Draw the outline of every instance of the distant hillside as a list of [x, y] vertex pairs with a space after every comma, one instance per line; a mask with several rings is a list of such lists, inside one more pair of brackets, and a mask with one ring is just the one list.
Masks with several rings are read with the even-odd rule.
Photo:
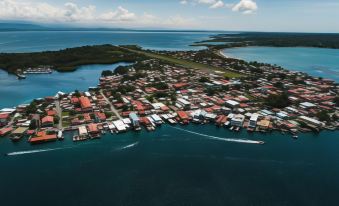
[[6, 31], [29, 30], [42, 30], [47, 28], [39, 25], [32, 24], [18, 23], [0, 23], [0, 31]]

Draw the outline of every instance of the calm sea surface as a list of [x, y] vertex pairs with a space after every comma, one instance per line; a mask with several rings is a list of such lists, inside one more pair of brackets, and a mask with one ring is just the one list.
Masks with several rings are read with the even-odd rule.
[[[159, 206], [163, 205], [184, 206], [189, 205], [284, 206], [299, 206], [338, 205], [339, 179], [339, 132], [326, 131], [319, 134], [301, 134], [298, 140], [294, 140], [288, 135], [278, 133], [264, 134], [233, 133], [223, 128], [217, 128], [213, 125], [191, 125], [181, 128], [195, 133], [179, 130], [168, 125], [164, 125], [151, 133], [143, 131], [139, 133], [131, 132], [118, 135], [107, 134], [99, 140], [76, 144], [71, 141], [72, 134], [66, 134], [65, 141], [33, 146], [24, 141], [14, 144], [7, 138], [0, 138], [0, 183], [1, 205], [9, 206], [26, 205], [49, 205], [53, 206], [66, 205], [78, 206], [127, 205]], [[16, 52], [53, 50], [80, 45], [109, 43], [116, 44], [139, 44], [147, 48], [162, 49], [192, 49], [189, 44], [208, 37], [208, 33], [168, 33], [56, 32], [9, 32], [0, 34], [0, 52]], [[27, 103], [34, 98], [53, 95], [59, 91], [69, 92], [76, 89], [85, 90], [90, 86], [96, 86], [102, 70], [113, 69], [122, 64], [84, 66], [71, 73], [55, 73], [48, 75], [28, 75], [27, 79], [20, 81], [0, 69], [0, 107], [11, 107], [21, 103]], [[215, 137], [222, 138], [249, 139], [266, 141], [265, 145], [239, 143], [224, 141]], [[292, 54], [287, 62], [295, 68], [301, 61]], [[336, 54], [330, 58], [319, 62], [320, 65], [335, 64]], [[315, 61], [312, 56], [305, 59], [309, 62]], [[12, 153], [12, 156], [3, 156], [7, 153]], [[310, 67], [308, 73], [314, 72]], [[257, 52], [260, 57], [260, 47]], [[262, 62], [274, 63], [266, 60]]]
[[[0, 153], [24, 151], [25, 154], [9, 156], [0, 156], [0, 189], [2, 205], [10, 206], [23, 205], [82, 205], [90, 206], [109, 205], [174, 205], [212, 205], [216, 206], [233, 205], [246, 206], [251, 205], [284, 206], [337, 205], [339, 186], [339, 138], [338, 132], [324, 132], [319, 135], [303, 134], [295, 141], [289, 136], [278, 133], [249, 135], [246, 131], [237, 134], [222, 128], [217, 128], [213, 125], [192, 125], [180, 128], [210, 136], [203, 136], [176, 129], [165, 124], [154, 132], [132, 132], [116, 135], [107, 134], [99, 140], [73, 144], [69, 134], [64, 141], [35, 146], [31, 146], [25, 141], [14, 144], [7, 138], [0, 139]], [[212, 139], [216, 137], [225, 138], [242, 138], [266, 141], [265, 145], [237, 143]]]
[[213, 32], [147, 32], [125, 31], [117, 32], [119, 31], [34, 31], [28, 32], [0, 32], [0, 52], [32, 52], [50, 50], [58, 50], [71, 47], [75, 47], [89, 45], [112, 44], [115, 45], [127, 45], [136, 44], [148, 49], [167, 50], [194, 50], [204, 48], [202, 47], [191, 47], [190, 45], [197, 41], [209, 39], [211, 35], [217, 34]]
[[288, 48], [266, 47], [244, 47], [240, 48], [225, 49], [224, 52], [227, 56], [243, 59], [249, 61], [256, 61], [266, 63], [275, 64], [283, 67], [290, 70], [299, 71], [305, 72], [313, 76], [318, 77], [322, 77], [332, 79], [339, 83], [339, 49], [306, 48], [294, 48], [286, 47]]

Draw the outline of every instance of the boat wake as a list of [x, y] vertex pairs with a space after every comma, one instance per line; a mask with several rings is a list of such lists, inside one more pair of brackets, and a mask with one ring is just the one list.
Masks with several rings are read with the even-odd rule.
[[131, 144], [115, 149], [115, 151], [119, 151], [127, 149], [132, 148], [138, 145], [139, 143], [140, 142], [136, 142]]
[[263, 144], [263, 142], [262, 141], [258, 141], [245, 139], [238, 139], [228, 138], [224, 138], [208, 135], [191, 131], [176, 127], [172, 127], [172, 128], [183, 131], [188, 133], [195, 134], [200, 136], [207, 137], [210, 139], [219, 140], [219, 141], [234, 142], [238, 143], [253, 144]]
[[7, 156], [15, 156], [20, 155], [31, 154], [38, 153], [47, 152], [59, 150], [70, 149], [74, 147], [61, 147], [59, 148], [49, 148], [45, 149], [31, 150], [24, 151], [12, 152], [5, 154]]

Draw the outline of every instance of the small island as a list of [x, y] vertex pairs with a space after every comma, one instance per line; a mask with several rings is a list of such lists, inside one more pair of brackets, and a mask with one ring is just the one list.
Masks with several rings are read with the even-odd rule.
[[[136, 46], [120, 46], [104, 45], [100, 46], [90, 46], [64, 50], [56, 52], [49, 52], [18, 54], [0, 54], [0, 66], [10, 72], [17, 72], [17, 68], [32, 67], [39, 65], [49, 65], [59, 71], [71, 71], [78, 65], [93, 63], [134, 62], [128, 66], [120, 66], [113, 71], [107, 70], [103, 71], [98, 85], [86, 91], [76, 91], [69, 93], [60, 92], [53, 96], [36, 99], [29, 104], [18, 105], [14, 108], [7, 108], [0, 110], [0, 136], [7, 136], [14, 141], [26, 140], [32, 144], [49, 142], [63, 139], [63, 132], [74, 131], [73, 142], [99, 138], [102, 134], [109, 132], [113, 134], [130, 131], [138, 132], [143, 128], [151, 132], [164, 123], [186, 125], [191, 123], [198, 124], [212, 124], [236, 132], [243, 129], [249, 132], [258, 132], [265, 133], [277, 131], [288, 134], [297, 140], [299, 132], [320, 132], [325, 129], [332, 130], [338, 129], [338, 119], [339, 95], [338, 84], [331, 80], [312, 77], [304, 73], [289, 71], [277, 66], [255, 62], [246, 62], [242, 60], [227, 58], [222, 55], [215, 49], [208, 49], [197, 51], [163, 51], [145, 50]], [[263, 141], [251, 141], [248, 143], [263, 144]], [[23, 58], [19, 61], [13, 61], [19, 57]]]

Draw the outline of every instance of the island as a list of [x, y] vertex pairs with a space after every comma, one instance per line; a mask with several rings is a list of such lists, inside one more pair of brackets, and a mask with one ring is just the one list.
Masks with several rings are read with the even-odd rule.
[[238, 47], [257, 46], [282, 47], [307, 47], [324, 48], [339, 49], [339, 34], [329, 33], [330, 34], [323, 33], [319, 34], [313, 33], [290, 33], [268, 32], [241, 32], [239, 33], [234, 33], [214, 35], [210, 39], [198, 42], [197, 42], [191, 46], [206, 46], [212, 49], [221, 49]]
[[[29, 104], [18, 105], [14, 108], [7, 108], [0, 110], [0, 136], [5, 136], [10, 138], [14, 141], [26, 140], [32, 144], [63, 140], [63, 133], [70, 131], [74, 133], [73, 141], [77, 142], [100, 138], [102, 134], [109, 132], [115, 134], [130, 131], [138, 132], [143, 128], [151, 132], [163, 124], [213, 124], [218, 127], [237, 132], [243, 129], [249, 132], [259, 132], [263, 133], [278, 132], [289, 134], [297, 140], [299, 132], [320, 132], [325, 129], [332, 130], [338, 129], [339, 88], [337, 83], [329, 79], [313, 77], [305, 73], [292, 71], [273, 65], [227, 58], [219, 53], [218, 49], [212, 48], [196, 51], [164, 51], [146, 50], [136, 46], [123, 46], [103, 45], [76, 48], [53, 52], [28, 53], [16, 54], [0, 54], [0, 67], [15, 73], [26, 68], [42, 65], [48, 65], [59, 71], [67, 71], [74, 70], [78, 65], [103, 63], [126, 62], [134, 62], [127, 66], [120, 66], [114, 70], [103, 70], [98, 85], [90, 88], [86, 91], [76, 91], [69, 93], [58, 92], [57, 95], [36, 99]], [[255, 144], [263, 144], [263, 141], [249, 141]]]

